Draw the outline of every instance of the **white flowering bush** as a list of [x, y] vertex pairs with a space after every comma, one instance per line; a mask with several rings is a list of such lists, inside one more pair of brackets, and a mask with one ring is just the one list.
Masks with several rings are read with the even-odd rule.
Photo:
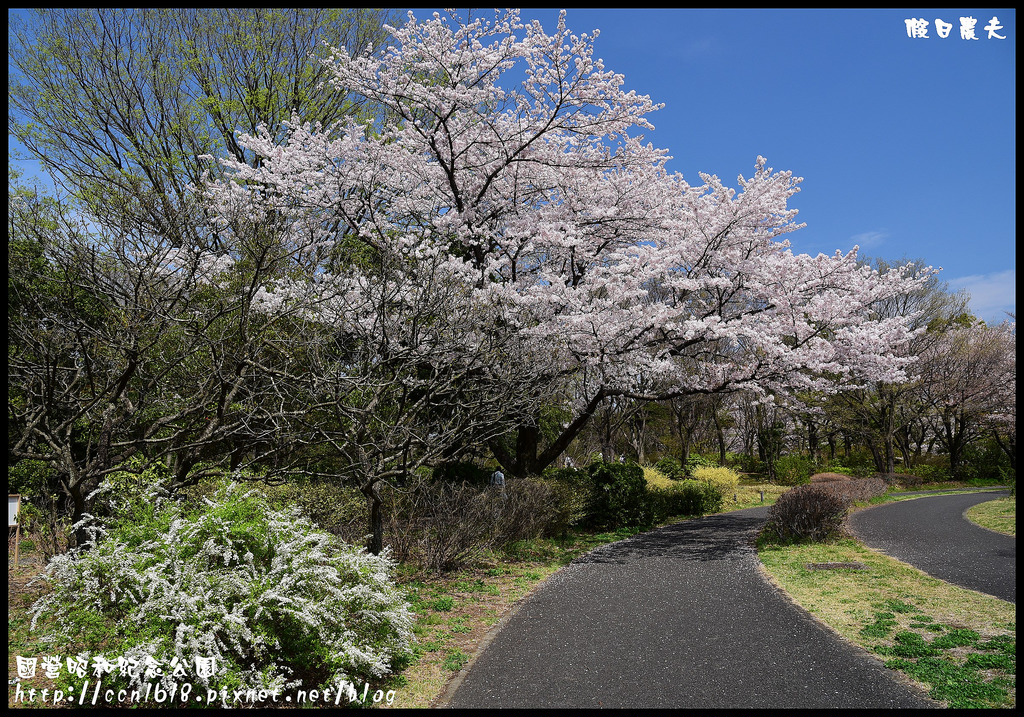
[[214, 658], [215, 675], [195, 680], [209, 688], [269, 690], [357, 683], [384, 676], [408, 649], [412, 636], [412, 612], [390, 577], [395, 563], [386, 555], [373, 556], [318, 529], [298, 511], [274, 511], [258, 496], [231, 483], [197, 507], [187, 508], [170, 500], [154, 498], [93, 531], [95, 538], [88, 548], [53, 558], [43, 576], [53, 589], [33, 606], [33, 629], [44, 629], [43, 640], [65, 654], [88, 652], [110, 662], [133, 657], [142, 664], [148, 656], [165, 665], [160, 676], [106, 674], [104, 681], [137, 688], [160, 680], [167, 689], [184, 681], [165, 666], [184, 664], [192, 678], [197, 659]]

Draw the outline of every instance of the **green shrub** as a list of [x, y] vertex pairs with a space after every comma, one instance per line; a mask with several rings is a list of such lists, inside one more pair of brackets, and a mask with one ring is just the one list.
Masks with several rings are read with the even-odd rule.
[[776, 481], [781, 485], [797, 486], [808, 483], [810, 477], [815, 471], [815, 463], [811, 457], [794, 454], [782, 456], [775, 461]]
[[679, 480], [686, 476], [682, 464], [678, 459], [671, 457], [663, 457], [656, 463], [654, 467], [671, 480]]
[[44, 461], [23, 459], [8, 465], [8, 483], [9, 493], [20, 494], [23, 499], [38, 496], [57, 489], [56, 472], [50, 464]]
[[826, 461], [820, 466], [818, 472], [827, 473], [834, 473], [853, 477], [855, 474], [853, 469], [836, 460], [833, 461]]
[[648, 487], [666, 488], [674, 485], [674, 482], [658, 470], [652, 466], [644, 465], [642, 467]]
[[585, 525], [590, 522], [596, 499], [596, 487], [586, 471], [567, 467], [546, 470], [541, 478], [553, 489], [555, 502], [554, 515], [548, 529], [549, 534], [565, 535], [568, 529]]
[[983, 486], [999, 480], [1001, 470], [1010, 466], [1009, 459], [996, 440], [991, 437], [971, 444], [964, 448], [958, 472], [957, 479], [967, 481], [976, 481]]
[[751, 474], [763, 474], [767, 471], [764, 462], [756, 455], [743, 454], [739, 456], [739, 467], [741, 472]]
[[896, 472], [902, 475], [909, 475], [918, 477], [925, 483], [936, 483], [947, 482], [952, 479], [947, 456], [929, 456], [916, 462], [912, 469], [900, 465], [895, 468]]
[[729, 495], [735, 492], [738, 486], [740, 478], [739, 474], [728, 467], [699, 467], [694, 472], [694, 479], [711, 483], [718, 488], [723, 496]]
[[660, 522], [675, 516], [699, 516], [720, 511], [723, 501], [723, 494], [717, 486], [706, 481], [685, 479], [667, 488], [648, 488], [649, 509], [654, 522]]
[[363, 544], [368, 530], [366, 498], [357, 487], [324, 480], [298, 478], [277, 486], [260, 485], [259, 490], [265, 494], [272, 508], [285, 509], [296, 506], [318, 527], [338, 537], [343, 541], [354, 544]]
[[1000, 482], [1009, 488], [1009, 493], [1010, 497], [1015, 497], [1015, 468], [1011, 468], [1007, 467], [1000, 470]]
[[688, 476], [693, 476], [696, 470], [700, 468], [712, 468], [718, 466], [717, 459], [699, 454], [690, 454], [687, 459], [685, 466], [685, 471]]
[[861, 477], [869, 476], [876, 472], [876, 468], [872, 454], [869, 450], [858, 448], [850, 451], [843, 459], [842, 463], [851, 470], [851, 475]]
[[851, 500], [846, 495], [830, 489], [827, 484], [810, 484], [796, 487], [782, 494], [769, 511], [768, 518], [762, 531], [762, 538], [772, 542], [821, 542], [840, 535]]
[[[165, 499], [151, 488], [146, 496], [116, 496], [114, 516], [90, 527], [93, 541], [88, 548], [51, 559], [43, 577], [52, 590], [33, 605], [33, 626], [46, 625], [42, 641], [59, 654], [86, 653], [143, 660], [148, 655], [167, 665], [173, 660], [194, 666], [196, 657], [213, 658], [218, 671], [210, 678], [198, 678], [209, 688], [281, 690], [299, 686], [316, 687], [383, 677], [395, 659], [407, 652], [412, 635], [411, 611], [390, 578], [394, 564], [388, 556], [373, 556], [315, 528], [299, 510], [274, 511], [261, 496], [229, 483], [196, 508]], [[108, 672], [104, 683], [116, 688], [145, 689], [146, 684], [161, 683], [169, 691], [175, 678], [167, 668], [161, 678]]]
[[597, 527], [607, 529], [630, 526], [639, 526], [651, 524], [653, 518], [646, 500], [647, 486], [642, 467], [634, 463], [612, 463], [594, 462], [588, 469], [595, 490], [596, 496], [591, 518], [591, 524]]
[[701, 468], [710, 468], [719, 466], [717, 460], [698, 454], [689, 454], [684, 466], [676, 457], [663, 457], [653, 466], [667, 477], [673, 480], [680, 480], [694, 475], [695, 471]]

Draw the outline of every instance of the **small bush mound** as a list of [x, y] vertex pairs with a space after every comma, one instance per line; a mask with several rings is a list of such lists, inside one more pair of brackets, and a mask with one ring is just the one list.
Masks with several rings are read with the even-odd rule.
[[905, 488], [911, 489], [921, 487], [925, 482], [925, 478], [914, 474], [904, 473], [896, 472], [898, 473], [879, 473], [872, 476], [883, 480], [889, 485], [899, 485]]
[[867, 501], [874, 497], [884, 494], [888, 488], [887, 484], [881, 478], [873, 477], [816, 483], [817, 486], [841, 496], [853, 502]]
[[770, 510], [767, 521], [762, 531], [762, 537], [771, 542], [791, 543], [796, 542], [821, 542], [838, 536], [841, 532], [847, 512], [852, 502], [847, 496], [822, 484], [800, 486], [782, 494]]
[[843, 473], [823, 472], [821, 473], [816, 473], [810, 476], [809, 481], [811, 483], [825, 483], [850, 480], [850, 476]]
[[707, 482], [717, 487], [723, 496], [729, 495], [735, 492], [738, 486], [740, 478], [739, 474], [731, 469], [726, 467], [700, 467], [695, 469], [694, 474], [694, 479]]
[[[109, 660], [152, 657], [164, 664], [194, 665], [197, 658], [214, 658], [216, 674], [200, 680], [209, 688], [281, 690], [296, 687], [320, 687], [381, 677], [390, 671], [393, 661], [408, 651], [412, 633], [411, 611], [390, 577], [394, 564], [387, 556], [373, 556], [318, 529], [297, 510], [275, 512], [262, 497], [229, 483], [196, 508], [153, 496], [123, 501], [107, 523], [93, 525], [90, 548], [53, 558], [43, 576], [53, 589], [33, 605], [33, 630], [41, 622], [47, 629], [41, 640], [59, 654], [105, 654]], [[116, 670], [103, 676], [105, 686], [138, 690], [160, 682], [169, 691], [177, 678], [166, 668], [161, 676], [147, 678], [142, 670], [122, 675]]]

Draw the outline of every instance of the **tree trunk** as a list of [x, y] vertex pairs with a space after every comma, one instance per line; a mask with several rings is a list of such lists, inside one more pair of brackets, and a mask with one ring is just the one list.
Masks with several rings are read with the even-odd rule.
[[892, 435], [888, 435], [886, 438], [884, 447], [885, 451], [886, 473], [891, 474], [895, 473], [895, 452], [894, 443]]
[[508, 473], [517, 478], [524, 478], [530, 475], [538, 475], [562, 455], [589, 420], [605, 398], [603, 389], [597, 391], [583, 411], [571, 422], [553, 442], [542, 451], [538, 451], [540, 435], [537, 425], [520, 425], [513, 454], [498, 441], [491, 441], [490, 446], [495, 458]]
[[885, 472], [885, 462], [883, 453], [883, 449], [880, 448], [875, 441], [869, 438], [867, 441], [867, 445], [871, 453], [875, 469], [878, 472]]
[[805, 424], [807, 429], [807, 433], [809, 454], [816, 460], [819, 458], [819, 438], [817, 426], [812, 419], [806, 419]]
[[1005, 441], [1001, 437], [997, 431], [993, 432], [995, 440], [1000, 448], [1006, 455], [1009, 461], [1010, 468], [1015, 470], [1015, 433], [1008, 434]]
[[719, 449], [719, 463], [721, 466], [725, 466], [727, 457], [726, 443], [724, 433], [724, 429], [719, 415], [717, 411], [713, 411], [713, 415]]
[[[72, 499], [73, 505], [72, 525], [76, 525], [80, 523], [87, 511], [87, 504], [85, 494], [80, 484], [68, 486], [67, 490]], [[82, 525], [74, 530], [75, 540], [75, 546], [84, 550], [88, 542], [88, 533]]]
[[383, 518], [382, 501], [376, 487], [377, 481], [373, 481], [364, 485], [361, 490], [367, 499], [369, 522], [368, 526], [370, 535], [367, 544], [367, 550], [374, 555], [379, 555], [383, 549]]

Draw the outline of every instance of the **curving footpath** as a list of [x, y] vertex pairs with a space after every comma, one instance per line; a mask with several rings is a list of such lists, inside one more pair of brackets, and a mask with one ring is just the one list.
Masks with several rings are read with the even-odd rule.
[[1015, 603], [1015, 538], [984, 529], [968, 521], [962, 514], [973, 505], [1009, 495], [1006, 491], [952, 495], [933, 495], [911, 500], [881, 505], [854, 513], [849, 520], [850, 529], [865, 545], [910, 564], [936, 578]]
[[446, 706], [460, 708], [871, 708], [918, 708], [936, 705], [865, 653], [845, 643], [790, 602], [762, 577], [753, 541], [768, 508], [754, 508], [672, 525], [597, 549], [555, 574], [513, 614], [451, 689]]

